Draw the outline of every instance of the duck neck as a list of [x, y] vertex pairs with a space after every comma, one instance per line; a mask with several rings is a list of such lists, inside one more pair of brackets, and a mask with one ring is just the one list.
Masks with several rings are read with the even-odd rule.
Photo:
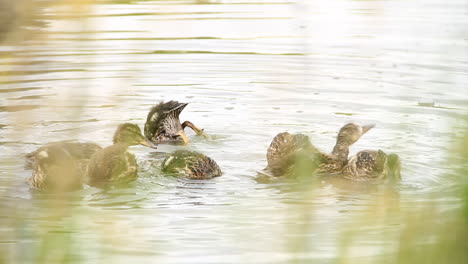
[[126, 149], [132, 145], [125, 142], [114, 142], [113, 146], [118, 146], [122, 148]]
[[351, 144], [345, 139], [340, 137], [339, 136], [331, 154], [337, 158], [340, 161], [344, 163], [346, 163], [348, 158], [349, 151], [349, 147]]

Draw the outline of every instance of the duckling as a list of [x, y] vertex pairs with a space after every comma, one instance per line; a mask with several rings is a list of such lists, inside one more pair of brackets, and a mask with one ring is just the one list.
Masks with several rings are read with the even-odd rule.
[[[81, 189], [83, 185], [83, 181], [87, 181], [91, 185], [99, 185], [101, 178], [111, 178], [105, 169], [109, 169], [113, 172], [118, 170], [123, 171], [127, 170], [136, 172], [136, 163], [133, 155], [129, 153], [126, 156], [126, 147], [133, 145], [140, 144], [154, 148], [151, 144], [145, 140], [138, 126], [130, 124], [124, 124], [119, 126], [114, 136], [114, 145], [104, 149], [93, 143], [56, 142], [48, 144], [31, 153], [26, 155], [27, 161], [31, 163], [33, 170], [32, 176], [28, 179], [28, 183], [33, 187], [40, 190], [57, 192], [72, 191]], [[128, 162], [120, 162], [125, 158]]]
[[381, 150], [364, 150], [351, 157], [346, 165], [343, 169], [342, 174], [344, 178], [357, 181], [382, 181], [388, 183], [394, 183], [401, 180], [401, 176], [400, 172], [401, 166], [400, 157], [396, 154], [387, 154]]
[[216, 177], [221, 176], [222, 172], [221, 170], [215, 161], [209, 157], [201, 153], [193, 151], [183, 150], [177, 150], [169, 155], [162, 163], [162, 171], [165, 173], [179, 175], [184, 176], [191, 179], [208, 179]]
[[287, 132], [281, 133], [274, 137], [267, 151], [267, 168], [263, 171], [276, 177], [286, 175], [290, 176], [305, 172], [313, 172], [323, 174], [327, 174], [341, 172], [342, 168], [346, 165], [348, 159], [349, 147], [357, 141], [361, 136], [375, 126], [373, 125], [361, 126], [355, 123], [349, 123], [342, 127], [338, 134], [336, 143], [331, 153], [327, 154], [320, 151], [311, 143], [308, 136], [300, 134], [291, 134]]
[[267, 151], [267, 167], [264, 171], [274, 176], [291, 175], [297, 176], [297, 172], [310, 171], [314, 171], [319, 165], [319, 159], [314, 157], [320, 155], [320, 151], [312, 145], [308, 136], [301, 134], [291, 134], [287, 132], [283, 132], [274, 137]]
[[82, 180], [81, 167], [79, 163], [66, 149], [62, 148], [58, 145], [53, 145], [44, 150], [37, 152], [34, 156], [34, 161], [32, 164], [33, 173], [27, 182], [33, 187], [40, 190], [58, 192], [74, 191], [82, 188]]
[[[26, 168], [29, 169], [33, 166], [37, 159], [42, 157], [49, 151], [54, 151], [59, 148], [66, 152], [75, 159], [85, 162], [98, 150], [102, 149], [98, 144], [87, 142], [59, 141], [61, 142], [57, 142], [49, 143], [43, 146], [32, 152], [25, 155], [26, 161]], [[42, 156], [37, 154], [42, 153]]]
[[197, 135], [201, 135], [207, 137], [203, 130], [197, 127], [192, 123], [186, 120], [182, 125], [178, 116], [189, 103], [182, 103], [175, 101], [171, 101], [167, 102], [161, 102], [152, 108], [148, 114], [144, 129], [145, 138], [156, 144], [169, 142], [178, 143], [182, 142], [186, 145], [189, 141], [184, 131], [184, 127], [189, 127], [197, 133]]
[[65, 141], [48, 144], [26, 155], [27, 164], [27, 168], [33, 168], [32, 176], [28, 179], [28, 183], [34, 188], [47, 191], [73, 191], [82, 188], [82, 177], [86, 172], [87, 166], [91, 157], [94, 153], [102, 148], [96, 144], [92, 143], [82, 143]]
[[128, 147], [135, 145], [143, 145], [152, 148], [157, 148], [144, 138], [139, 127], [135, 124], [124, 123], [118, 126], [113, 138], [113, 145], [100, 150], [93, 154], [91, 158], [85, 180], [88, 185], [98, 187], [102, 187], [112, 183], [123, 183], [132, 181], [137, 178], [137, 165], [135, 157], [132, 153], [128, 152]]

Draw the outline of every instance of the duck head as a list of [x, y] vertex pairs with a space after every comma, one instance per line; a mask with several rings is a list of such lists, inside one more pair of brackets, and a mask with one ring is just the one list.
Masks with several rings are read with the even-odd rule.
[[180, 103], [176, 101], [170, 101], [168, 102], [162, 102], [152, 108], [151, 109], [147, 116], [144, 132], [147, 139], [156, 144], [167, 142], [182, 142], [187, 145], [188, 139], [183, 129], [180, 121], [179, 116], [182, 111], [187, 105], [187, 103]]
[[146, 146], [152, 148], [156, 148], [151, 142], [147, 141], [143, 135], [140, 129], [136, 124], [125, 123], [120, 125], [119, 125], [114, 135], [113, 139], [113, 143], [115, 144], [122, 143], [130, 146], [137, 145], [141, 145]]
[[341, 128], [337, 136], [337, 140], [332, 152], [332, 153], [343, 165], [347, 163], [348, 156], [349, 152], [349, 147], [357, 141], [358, 141], [361, 136], [366, 133], [376, 125], [372, 124], [363, 126], [355, 123], [349, 123]]
[[371, 129], [375, 127], [375, 125], [373, 124], [366, 125], [362, 126], [358, 124], [354, 123], [348, 123], [340, 129], [340, 130], [337, 137], [337, 142], [342, 142], [348, 144], [349, 146], [353, 144], [358, 141], [360, 137], [366, 133]]

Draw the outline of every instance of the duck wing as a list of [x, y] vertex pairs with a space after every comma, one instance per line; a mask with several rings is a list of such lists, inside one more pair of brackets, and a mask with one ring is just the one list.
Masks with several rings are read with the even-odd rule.
[[81, 162], [89, 160], [94, 153], [102, 149], [100, 146], [94, 143], [86, 142], [79, 142], [61, 141], [47, 144], [43, 146], [32, 152], [26, 154], [25, 156], [27, 164], [26, 163], [26, 168], [31, 169], [33, 165], [36, 161], [39, 153], [46, 153], [51, 150], [54, 151], [58, 151], [59, 148], [64, 152], [66, 152], [69, 157]]
[[283, 132], [276, 135], [273, 139], [267, 151], [267, 167], [265, 170], [272, 175], [279, 176], [292, 173], [298, 160], [302, 160], [310, 163], [312, 160], [315, 165], [317, 158], [321, 160], [321, 154], [312, 144], [308, 136], [301, 134], [291, 134], [287, 132]]
[[113, 183], [120, 183], [132, 181], [137, 178], [137, 165], [135, 156], [127, 151], [127, 146], [123, 144], [115, 144], [105, 148], [95, 153], [92, 157], [89, 164], [86, 183], [91, 186], [100, 187]]
[[379, 177], [380, 174], [382, 174], [384, 167], [386, 154], [380, 150], [364, 150], [359, 152], [355, 155], [350, 158], [347, 164], [343, 169], [342, 173], [344, 178], [361, 181], [365, 181], [373, 179]]
[[147, 119], [145, 123], [144, 132], [146, 138], [151, 139], [155, 136], [160, 129], [162, 121], [170, 115], [177, 118], [183, 110], [189, 103], [183, 103], [176, 101], [170, 101], [168, 102], [161, 102], [150, 109], [150, 111], [147, 116]]
[[83, 172], [81, 169], [80, 163], [69, 151], [63, 144], [52, 144], [40, 148], [34, 152], [29, 154], [29, 157], [32, 161], [31, 166], [33, 171], [32, 176], [28, 179], [28, 183], [35, 188], [48, 191], [59, 191], [59, 192], [76, 190], [82, 188], [82, 182]]
[[170, 173], [181, 174], [189, 178], [194, 179], [208, 179], [219, 176], [223, 173], [215, 161], [211, 158], [203, 154], [193, 151], [183, 150], [179, 150], [172, 153], [164, 160], [162, 164], [162, 168], [163, 172]]

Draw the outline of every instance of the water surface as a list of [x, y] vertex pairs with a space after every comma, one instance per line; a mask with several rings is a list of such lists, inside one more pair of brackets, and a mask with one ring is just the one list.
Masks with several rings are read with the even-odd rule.
[[[439, 201], [447, 212], [459, 206], [458, 199], [447, 195], [456, 183], [451, 178], [454, 168], [447, 162], [451, 148], [466, 126], [465, 118], [468, 102], [468, 52], [466, 16], [468, 7], [465, 1], [322, 1], [101, 1], [80, 8], [54, 4], [36, 10], [39, 23], [25, 26], [30, 32], [24, 41], [5, 42], [0, 48], [0, 153], [0, 194], [1, 250], [7, 263], [37, 260], [48, 262], [63, 258], [70, 262], [98, 263], [159, 262], [163, 263], [308, 262], [333, 263], [344, 255], [352, 261], [370, 261], [374, 256], [391, 255], [397, 251], [401, 233], [405, 226], [403, 213], [414, 210], [415, 205]], [[22, 155], [48, 142], [71, 139], [96, 142], [103, 146], [109, 145], [115, 128], [122, 122], [133, 122], [143, 127], [149, 108], [162, 100], [176, 100], [190, 103], [180, 117], [204, 128], [215, 140], [207, 141], [190, 134], [192, 142], [188, 148], [203, 152], [216, 160], [224, 172], [223, 176], [207, 182], [162, 177], [156, 166], [161, 154], [179, 147], [161, 145], [157, 152], [134, 146], [141, 170], [139, 179], [129, 187], [108, 192], [89, 188], [73, 194], [73, 199], [58, 202], [56, 198], [32, 192], [24, 181], [32, 174], [25, 169]], [[306, 182], [282, 181], [266, 184], [256, 182], [256, 172], [266, 165], [266, 149], [277, 132], [287, 131], [308, 134], [316, 146], [325, 151], [332, 150], [338, 128], [350, 121], [366, 124], [375, 123], [376, 127], [352, 147], [352, 153], [365, 149], [378, 149], [399, 154], [403, 162], [402, 184], [394, 188], [338, 182]], [[343, 247], [349, 234], [359, 238], [360, 243]]]

